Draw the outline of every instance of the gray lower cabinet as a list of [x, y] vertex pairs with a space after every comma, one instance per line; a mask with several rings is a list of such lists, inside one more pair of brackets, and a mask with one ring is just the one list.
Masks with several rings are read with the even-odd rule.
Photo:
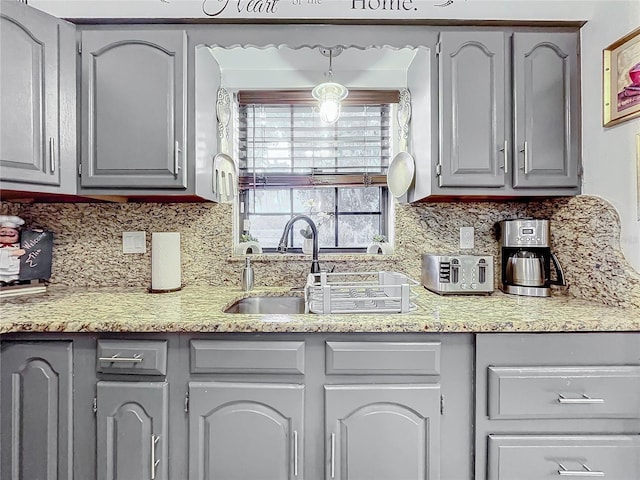
[[[0, 474], [7, 479], [61, 480], [72, 478], [81, 463], [78, 452], [91, 450], [81, 477], [94, 468], [98, 479], [167, 479], [173, 476], [195, 480], [273, 479], [424, 480], [472, 478], [465, 465], [475, 456], [475, 480], [527, 480], [563, 477], [598, 477], [635, 480], [640, 476], [640, 333], [578, 333], [569, 334], [476, 334], [474, 365], [469, 338], [461, 334], [429, 337], [415, 336], [283, 336], [269, 337], [236, 335], [179, 339], [163, 336], [96, 340], [81, 334], [30, 340], [28, 336], [3, 338], [0, 347]], [[96, 417], [91, 414], [92, 388], [96, 389]], [[457, 451], [460, 455], [461, 471], [451, 466]], [[469, 447], [474, 424], [475, 450]], [[96, 439], [86, 437], [86, 431], [96, 432]]]
[[488, 480], [550, 480], [564, 477], [577, 478], [600, 478], [620, 480], [637, 480], [640, 476], [640, 435], [584, 435], [580, 436], [542, 435], [521, 436], [517, 435], [491, 435], [488, 440], [489, 444]]
[[97, 431], [97, 480], [124, 480], [141, 479], [164, 480], [168, 479], [168, 448], [169, 444], [168, 425], [168, 386], [166, 382], [123, 382], [101, 381], [97, 383], [97, 409], [96, 413]]
[[186, 118], [186, 75], [187, 43], [186, 32], [179, 30], [101, 30], [82, 31], [82, 156], [81, 189], [101, 189], [106, 193], [119, 193], [153, 189], [185, 189], [187, 185]]
[[359, 480], [439, 480], [440, 398], [440, 385], [391, 384], [387, 385], [325, 385], [326, 479]]
[[298, 384], [251, 383], [189, 382], [189, 480], [230, 480], [255, 479], [266, 480], [303, 479], [303, 446], [304, 386]]
[[[440, 372], [441, 342], [383, 341], [346, 341], [347, 337], [333, 341], [310, 337], [303, 341], [276, 341], [195, 339], [190, 342], [191, 375], [215, 375], [216, 381], [189, 381], [189, 480], [216, 480], [251, 479], [270, 480], [314, 478], [361, 480], [438, 480], [440, 476], [440, 421], [441, 390], [437, 379]], [[220, 375], [234, 375], [234, 379], [246, 377], [246, 382], [220, 381]], [[397, 375], [410, 379], [411, 383], [397, 383]], [[294, 378], [296, 383], [281, 383], [284, 378]], [[347, 378], [349, 383], [335, 383]]]
[[2, 0], [0, 14], [0, 126], [0, 187], [4, 190], [40, 191], [50, 193], [75, 193], [76, 188], [75, 175], [76, 155], [75, 138], [75, 114], [76, 102], [74, 45], [75, 41], [75, 26], [19, 2]]
[[619, 366], [599, 366], [511, 367], [489, 366], [488, 371], [488, 381], [489, 397], [488, 414], [490, 419], [597, 418], [638, 418], [640, 414], [640, 366], [617, 365]]
[[567, 195], [579, 193], [579, 118], [577, 33], [573, 32], [547, 31], [543, 32], [467, 31], [441, 32], [438, 51], [440, 138], [439, 156], [435, 166], [436, 191], [442, 194], [493, 195]]
[[540, 480], [565, 477], [584, 478], [598, 477], [619, 480], [640, 479], [640, 333], [578, 334], [481, 334], [476, 337], [476, 480]]
[[73, 350], [71, 341], [7, 342], [2, 342], [0, 354], [1, 373], [0, 416], [1, 478], [8, 480], [65, 480], [73, 478]]

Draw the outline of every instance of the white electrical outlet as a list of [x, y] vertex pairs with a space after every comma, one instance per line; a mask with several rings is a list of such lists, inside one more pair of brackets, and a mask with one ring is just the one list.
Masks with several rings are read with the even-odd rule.
[[474, 249], [474, 227], [460, 227], [460, 239], [459, 243], [460, 245], [460, 249]]
[[146, 235], [145, 231], [139, 231], [135, 232], [123, 232], [122, 237], [122, 241], [123, 253], [146, 253]]

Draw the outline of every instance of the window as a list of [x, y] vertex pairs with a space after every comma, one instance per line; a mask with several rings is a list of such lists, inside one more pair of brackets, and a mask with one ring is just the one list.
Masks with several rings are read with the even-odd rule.
[[[344, 251], [364, 251], [375, 234], [387, 235], [389, 202], [386, 184], [386, 172], [392, 152], [393, 135], [391, 111], [398, 98], [398, 91], [350, 92], [350, 101], [343, 105], [340, 119], [333, 125], [322, 124], [309, 92], [248, 92], [240, 91], [239, 104], [240, 214], [240, 225], [258, 239], [264, 251], [275, 250], [286, 223], [294, 214], [308, 214], [318, 226], [319, 245], [323, 250]], [[289, 239], [289, 246], [300, 249], [306, 222], [297, 222]]]

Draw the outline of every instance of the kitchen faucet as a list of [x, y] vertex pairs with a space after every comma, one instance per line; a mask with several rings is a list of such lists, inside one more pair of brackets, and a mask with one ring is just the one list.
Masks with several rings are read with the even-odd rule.
[[284, 253], [287, 251], [288, 237], [294, 223], [299, 220], [304, 220], [309, 226], [312, 232], [313, 238], [313, 250], [311, 270], [312, 275], [320, 273], [320, 269], [318, 261], [318, 253], [319, 249], [318, 244], [318, 234], [316, 225], [311, 218], [305, 215], [296, 215], [287, 222], [277, 248], [277, 252]]

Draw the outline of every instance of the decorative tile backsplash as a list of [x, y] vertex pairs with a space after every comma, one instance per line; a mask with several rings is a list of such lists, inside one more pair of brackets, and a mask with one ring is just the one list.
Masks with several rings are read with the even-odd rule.
[[[458, 246], [460, 226], [475, 227], [475, 247], [463, 253], [494, 255], [497, 273], [500, 250], [495, 226], [501, 220], [527, 217], [550, 219], [552, 247], [562, 265], [568, 285], [561, 293], [614, 305], [640, 307], [640, 275], [625, 260], [619, 245], [619, 218], [614, 208], [603, 199], [591, 195], [523, 202], [445, 202], [396, 205], [395, 255], [320, 255], [321, 266], [339, 271], [374, 271], [384, 269], [399, 270], [418, 280], [420, 276], [421, 254], [425, 252], [460, 253]], [[239, 285], [243, 259], [232, 255], [232, 209], [230, 205], [207, 203], [130, 203], [120, 204], [98, 203], [52, 203], [19, 204], [1, 202], [0, 213], [21, 215], [29, 228], [41, 228], [55, 232], [52, 284], [86, 287], [113, 286], [149, 287], [151, 275], [151, 232], [181, 232], [182, 279], [184, 285]], [[310, 267], [310, 258], [305, 255], [254, 255], [256, 285], [302, 286]], [[147, 254], [122, 254], [122, 235], [123, 231], [147, 231]]]

